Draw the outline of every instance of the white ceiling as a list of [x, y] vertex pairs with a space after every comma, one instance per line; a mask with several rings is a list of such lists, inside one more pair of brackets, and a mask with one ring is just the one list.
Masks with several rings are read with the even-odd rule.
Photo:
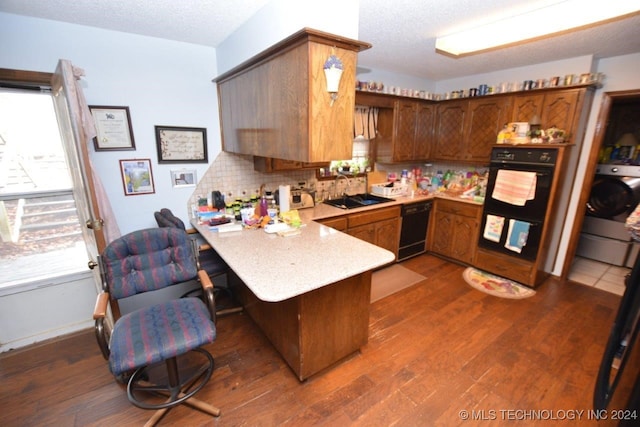
[[[432, 80], [440, 80], [593, 54], [596, 59], [640, 52], [640, 13], [628, 18], [524, 45], [456, 59], [437, 54], [435, 50], [435, 36], [447, 33], [470, 22], [496, 17], [508, 10], [531, 4], [531, 0], [360, 0], [359, 39], [372, 44], [373, 48], [360, 53], [358, 66], [389, 71]], [[75, 0], [0, 0], [0, 11], [198, 44], [215, 47], [270, 0]], [[606, 1], [584, 0], [584, 6], [595, 3], [605, 7]], [[637, 2], [640, 11], [640, 0], [620, 0]]]

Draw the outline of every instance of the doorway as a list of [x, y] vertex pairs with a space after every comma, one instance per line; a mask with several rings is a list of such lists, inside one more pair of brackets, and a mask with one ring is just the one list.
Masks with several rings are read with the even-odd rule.
[[0, 88], [0, 162], [2, 166], [0, 174], [0, 287], [13, 286], [86, 271], [86, 250], [73, 194], [71, 177], [65, 156], [51, 93], [47, 90]]
[[[630, 270], [627, 265], [620, 266], [581, 257], [576, 255], [585, 223], [585, 217], [593, 186], [597, 178], [598, 164], [605, 164], [615, 166], [640, 166], [639, 146], [627, 142], [636, 139], [640, 140], [640, 89], [604, 93], [596, 126], [596, 131], [588, 162], [589, 166], [586, 173], [575, 221], [571, 235], [571, 241], [563, 270], [564, 274], [568, 279], [594, 286], [619, 294], [624, 291], [624, 279]], [[629, 134], [634, 135], [631, 140]]]

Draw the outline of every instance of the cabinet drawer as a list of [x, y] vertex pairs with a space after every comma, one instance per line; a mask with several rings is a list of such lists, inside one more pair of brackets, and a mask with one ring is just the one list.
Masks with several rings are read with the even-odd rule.
[[323, 219], [316, 221], [322, 224], [335, 229], [339, 231], [345, 231], [347, 228], [347, 218], [343, 216], [341, 217]]
[[395, 207], [384, 208], [348, 215], [348, 228], [350, 228], [358, 226], [400, 217], [400, 206], [393, 206]]
[[475, 266], [480, 269], [499, 276], [503, 277], [525, 284], [530, 284], [533, 265], [530, 263], [508, 257], [492, 252], [488, 252], [478, 247], [476, 254]]
[[478, 217], [482, 210], [482, 206], [468, 203], [441, 199], [436, 199], [436, 210], [439, 212], [445, 212], [460, 216], [472, 217], [473, 218]]

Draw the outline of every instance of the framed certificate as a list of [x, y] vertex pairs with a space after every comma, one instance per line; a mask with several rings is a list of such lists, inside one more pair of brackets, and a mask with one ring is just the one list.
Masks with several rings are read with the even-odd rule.
[[158, 163], [207, 163], [207, 147], [206, 128], [175, 127], [163, 126], [155, 126], [158, 159]]
[[91, 112], [96, 126], [97, 135], [94, 139], [95, 151], [114, 151], [135, 150], [135, 144], [132, 130], [129, 107], [97, 106], [88, 106]]

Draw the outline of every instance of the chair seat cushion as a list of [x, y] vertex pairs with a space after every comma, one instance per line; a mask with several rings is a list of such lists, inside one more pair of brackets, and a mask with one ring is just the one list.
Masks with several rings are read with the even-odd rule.
[[125, 315], [116, 322], [111, 339], [109, 365], [112, 374], [117, 375], [185, 353], [193, 349], [214, 341], [216, 337], [216, 330], [206, 306], [199, 298], [182, 298], [140, 309]]

